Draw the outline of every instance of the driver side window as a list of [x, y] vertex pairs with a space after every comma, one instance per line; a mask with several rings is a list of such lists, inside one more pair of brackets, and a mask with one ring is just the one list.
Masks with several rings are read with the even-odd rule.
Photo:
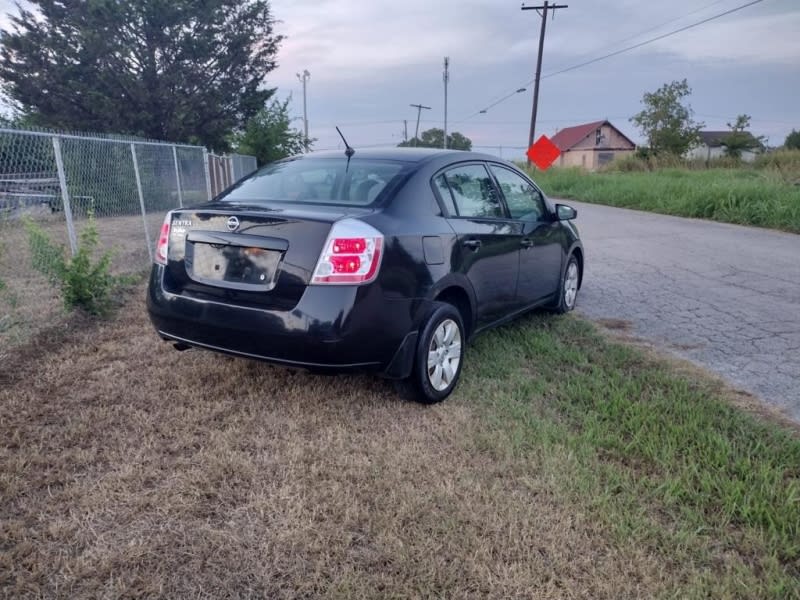
[[509, 169], [493, 164], [490, 167], [498, 182], [506, 201], [512, 219], [522, 219], [530, 221], [538, 221], [543, 219], [547, 212], [542, 194], [522, 177]]

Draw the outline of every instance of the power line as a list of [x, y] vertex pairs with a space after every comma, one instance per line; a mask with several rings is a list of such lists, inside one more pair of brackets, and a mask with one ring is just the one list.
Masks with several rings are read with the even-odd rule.
[[416, 146], [418, 138], [419, 132], [419, 127], [421, 111], [422, 109], [431, 110], [431, 107], [426, 106], [419, 104], [410, 104], [411, 107], [417, 108], [418, 112], [415, 135], [414, 140], [414, 146]]
[[618, 55], [623, 53], [666, 38], [736, 12], [753, 5], [763, 2], [765, 0], [752, 0], [752, 1], [734, 8], [694, 23], [669, 32], [608, 54], [545, 75], [542, 78], [547, 78], [574, 70]]
[[659, 30], [665, 26], [684, 19], [692, 15], [702, 12], [707, 9], [727, 1], [729, 0], [716, 0], [699, 8], [681, 15], [680, 16], [669, 20], [662, 23], [639, 32], [638, 33], [614, 42], [614, 43], [603, 46], [594, 50], [596, 52], [611, 48], [640, 37], [644, 34]]
[[[353, 145], [358, 148], [370, 148], [389, 147], [393, 147], [397, 146], [397, 141], [384, 142], [386, 143], [360, 144], [357, 143]], [[336, 146], [331, 146], [323, 148], [315, 148], [314, 151], [317, 152], [337, 150], [340, 150], [342, 146], [340, 144]]]
[[541, 28], [538, 51], [537, 63], [534, 82], [534, 89], [530, 127], [529, 138], [529, 145], [532, 145], [534, 140], [536, 121], [538, 109], [538, 103], [540, 80], [543, 55], [545, 34], [548, 15], [548, 11], [552, 11], [553, 16], [556, 10], [561, 9], [568, 8], [568, 4], [561, 5], [555, 4], [551, 5], [546, 0], [542, 6], [530, 7], [522, 6], [521, 11], [532, 10], [541, 11]]
[[503, 97], [480, 111], [478, 113], [486, 113], [490, 109], [500, 103], [515, 95], [516, 94], [525, 92], [527, 88], [519, 88], [513, 92]]
[[[751, 0], [751, 1], [720, 13], [647, 40], [601, 56], [596, 58], [585, 61], [560, 70], [546, 74], [540, 77], [543, 79], [551, 77], [578, 69], [644, 46], [699, 26], [720, 18], [734, 13], [764, 1], [765, 0]], [[472, 119], [483, 111], [478, 111], [459, 121], [459, 123]], [[499, 101], [495, 102], [492, 106], [494, 106], [514, 95], [509, 94]], [[522, 85], [527, 86], [535, 82], [535, 78]]]

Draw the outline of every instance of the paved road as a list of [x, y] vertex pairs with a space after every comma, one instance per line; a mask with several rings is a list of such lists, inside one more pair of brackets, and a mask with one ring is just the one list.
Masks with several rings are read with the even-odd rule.
[[586, 204], [567, 201], [580, 211], [577, 222], [586, 248], [587, 270], [577, 309], [591, 319], [619, 319], [630, 322], [633, 335], [689, 359], [722, 376], [735, 387], [752, 393], [800, 421], [800, 235]]

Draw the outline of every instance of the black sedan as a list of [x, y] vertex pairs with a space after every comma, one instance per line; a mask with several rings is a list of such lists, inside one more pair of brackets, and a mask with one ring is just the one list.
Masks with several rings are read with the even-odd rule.
[[468, 152], [419, 149], [359, 150], [349, 151], [313, 153], [269, 164], [209, 203], [171, 211], [163, 223], [149, 284], [148, 309], [158, 334], [180, 349], [195, 347], [316, 371], [371, 370], [398, 381], [421, 402], [440, 402], [454, 390], [462, 367], [466, 342], [479, 332], [541, 306], [563, 313], [574, 308], [584, 269], [584, 252], [575, 225], [576, 210], [564, 205], [553, 205], [521, 170], [492, 156]]

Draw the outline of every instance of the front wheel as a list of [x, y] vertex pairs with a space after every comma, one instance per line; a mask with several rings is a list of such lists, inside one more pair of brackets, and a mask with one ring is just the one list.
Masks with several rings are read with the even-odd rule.
[[552, 309], [557, 313], [562, 314], [570, 311], [575, 308], [579, 286], [580, 271], [577, 259], [573, 254], [569, 259], [560, 283], [559, 294], [557, 303]]
[[418, 340], [413, 370], [409, 379], [400, 383], [400, 390], [412, 399], [425, 404], [432, 404], [444, 400], [455, 388], [462, 369], [464, 345], [466, 341], [462, 319], [458, 310], [450, 304], [441, 303], [433, 312], [423, 327]]

